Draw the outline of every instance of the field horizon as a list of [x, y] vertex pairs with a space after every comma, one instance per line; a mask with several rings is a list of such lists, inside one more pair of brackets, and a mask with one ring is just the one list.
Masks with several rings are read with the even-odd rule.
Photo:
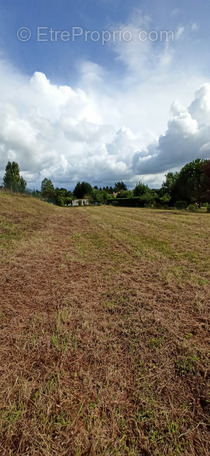
[[0, 283], [1, 305], [0, 313], [1, 331], [1, 345], [0, 362], [1, 376], [0, 455], [7, 456], [206, 456], [210, 453], [209, 439], [209, 357], [210, 249], [209, 239], [210, 214], [202, 213], [105, 206], [60, 208], [29, 197], [0, 193], [0, 241], [1, 263]]

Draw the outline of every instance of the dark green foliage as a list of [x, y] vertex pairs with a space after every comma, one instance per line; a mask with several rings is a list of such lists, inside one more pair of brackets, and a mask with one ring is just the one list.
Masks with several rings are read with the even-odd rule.
[[108, 200], [108, 202], [106, 203], [118, 206], [131, 207], [144, 207], [144, 202], [143, 200], [142, 202], [140, 197], [136, 197], [132, 198], [115, 198]]
[[161, 197], [160, 196], [160, 200], [161, 204], [169, 204], [171, 200], [171, 198], [170, 194], [166, 193]]
[[25, 192], [27, 183], [21, 175], [20, 177], [20, 169], [18, 163], [8, 161], [8, 162], [5, 169], [5, 175], [3, 179], [4, 187], [9, 190], [13, 192], [18, 192], [23, 193]]
[[186, 165], [182, 168], [180, 172], [179, 177], [175, 185], [178, 186], [181, 193], [188, 201], [196, 201], [200, 207], [201, 202], [201, 198], [204, 193], [205, 183], [205, 175], [203, 169], [203, 165], [205, 161], [200, 159], [196, 159], [196, 160]]
[[168, 173], [160, 191], [160, 202], [166, 193], [171, 199], [168, 203], [173, 206], [175, 204], [177, 208], [177, 202], [185, 200], [188, 204], [197, 202], [200, 208], [202, 202], [210, 201], [210, 160], [205, 160], [197, 159], [187, 164], [181, 169], [180, 173]]
[[149, 187], [141, 182], [139, 182], [134, 189], [133, 192], [134, 197], [139, 197], [141, 207], [150, 207], [153, 202], [158, 196], [156, 190], [153, 190], [149, 189]]
[[42, 181], [41, 188], [41, 192], [43, 197], [46, 198], [50, 199], [54, 199], [55, 192], [54, 187], [51, 180], [46, 178]]
[[95, 189], [94, 187], [92, 195], [93, 202], [96, 202], [102, 204], [106, 204], [108, 199], [110, 199], [110, 195], [107, 191], [103, 190]]
[[[178, 209], [185, 209], [191, 204], [200, 206], [204, 203], [210, 203], [210, 160], [205, 160], [197, 159], [192, 162], [184, 166], [179, 173], [175, 173], [171, 172], [167, 173], [166, 178], [160, 189], [151, 189], [145, 184], [141, 182], [137, 183], [134, 190], [128, 190], [126, 184], [122, 181], [116, 182], [114, 188], [107, 186], [102, 188], [97, 186], [92, 187], [88, 182], [78, 182], [72, 194], [64, 188], [56, 188], [55, 190], [51, 181], [45, 178], [42, 182], [42, 196], [60, 206], [70, 205], [73, 197], [79, 199], [88, 198], [90, 203], [107, 204], [112, 204], [130, 207], [152, 207], [169, 209], [175, 207]], [[18, 186], [19, 191], [23, 191], [25, 183], [24, 179], [20, 177]], [[16, 188], [16, 180], [14, 177], [14, 184], [12, 189]], [[117, 198], [113, 198], [113, 192], [117, 192]], [[33, 193], [34, 196], [41, 196], [36, 194]], [[18, 170], [19, 173], [19, 168], [17, 164]]]
[[181, 210], [182, 209], [186, 209], [188, 204], [187, 201], [181, 200], [175, 202], [175, 206], [176, 208]]
[[23, 177], [21, 175], [19, 182], [18, 190], [20, 193], [24, 193], [26, 190], [26, 186], [27, 184]]
[[66, 205], [71, 205], [72, 203], [72, 197], [65, 197], [63, 201], [63, 205], [65, 206]]
[[123, 181], [118, 181], [120, 182], [115, 183], [114, 190], [114, 192], [118, 192], [122, 190], [125, 191], [127, 190], [127, 186], [126, 185]]
[[199, 210], [198, 206], [196, 205], [198, 204], [190, 204], [187, 208], [188, 211], [193, 212], [198, 212]]
[[167, 173], [165, 182], [163, 182], [160, 194], [160, 196], [162, 196], [166, 194], [171, 195], [173, 194], [173, 191], [176, 183], [179, 177], [179, 173], [176, 173], [170, 172], [168, 173]]
[[110, 195], [114, 193], [114, 188], [110, 186], [111, 187], [107, 186], [106, 187], [102, 187], [104, 188], [102, 189], [101, 188], [99, 189], [104, 191], [109, 194], [110, 194]]
[[41, 198], [42, 196], [40, 191], [38, 190], [36, 190], [34, 189], [31, 194], [33, 197], [37, 198]]
[[141, 196], [140, 195], [140, 200], [143, 204], [144, 207], [150, 207], [153, 202], [155, 199], [156, 197], [157, 199], [157, 194], [152, 190], [148, 190], [148, 191]]
[[83, 199], [83, 198], [92, 196], [93, 190], [90, 184], [86, 182], [83, 181], [82, 183], [79, 182], [77, 183], [73, 192], [73, 194], [76, 198]]
[[205, 178], [204, 183], [204, 193], [206, 201], [210, 203], [210, 160], [206, 160], [202, 165], [202, 167], [204, 174]]
[[72, 196], [73, 196], [71, 192], [66, 190], [65, 188], [56, 188], [54, 192], [54, 196], [55, 204], [59, 206], [63, 207], [66, 205], [71, 204], [72, 200]]
[[121, 190], [119, 193], [118, 191], [117, 198], [132, 198], [133, 196], [133, 191], [125, 190]]
[[134, 197], [138, 197], [143, 195], [149, 192], [150, 190], [148, 186], [140, 182], [136, 185], [136, 186], [133, 191]]

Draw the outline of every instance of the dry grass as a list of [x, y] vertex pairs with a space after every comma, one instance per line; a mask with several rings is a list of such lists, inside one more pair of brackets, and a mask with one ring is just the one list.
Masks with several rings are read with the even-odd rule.
[[0, 195], [0, 240], [1, 262], [0, 286], [1, 298], [1, 394], [0, 455], [5, 456], [88, 456], [184, 456], [205, 456], [209, 455], [208, 432], [209, 395], [208, 388], [208, 306], [210, 299], [209, 278], [209, 235], [210, 219], [208, 214], [189, 214], [136, 209], [100, 207], [60, 209], [31, 199]]

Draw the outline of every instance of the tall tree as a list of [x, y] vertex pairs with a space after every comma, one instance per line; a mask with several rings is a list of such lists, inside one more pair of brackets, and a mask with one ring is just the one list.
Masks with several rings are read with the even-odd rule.
[[162, 185], [161, 192], [161, 196], [165, 194], [165, 193], [170, 194], [173, 192], [173, 189], [179, 176], [179, 174], [178, 172], [174, 173], [172, 172], [170, 172], [166, 174], [166, 178]]
[[78, 182], [76, 185], [74, 191], [73, 189], [73, 194], [76, 198], [83, 199], [81, 198], [92, 196], [93, 190], [90, 184], [86, 182], [83, 181], [82, 183]]
[[117, 192], [121, 191], [122, 190], [126, 191], [127, 189], [127, 185], [122, 181], [118, 181], [120, 182], [116, 182], [114, 187], [114, 191]]
[[204, 187], [204, 194], [205, 198], [209, 203], [210, 201], [210, 160], [208, 160], [204, 162], [202, 166], [204, 173], [205, 178]]
[[8, 161], [8, 162], [5, 169], [5, 174], [3, 179], [4, 187], [9, 190], [13, 192], [18, 192], [23, 193], [25, 192], [27, 183], [21, 175], [20, 177], [20, 169], [18, 163]]
[[46, 198], [53, 198], [54, 196], [54, 191], [55, 193], [54, 187], [51, 180], [46, 178], [42, 180], [41, 187], [41, 192], [43, 197]]
[[134, 187], [133, 193], [135, 197], [139, 197], [150, 191], [148, 186], [142, 183], [143, 182], [138, 182], [140, 183], [136, 184], [135, 189]]
[[204, 194], [205, 182], [205, 176], [203, 168], [203, 164], [207, 161], [205, 160], [197, 159], [185, 165], [181, 170], [178, 178], [176, 182], [176, 189], [177, 187], [183, 199], [190, 201], [196, 201], [200, 207], [201, 203], [201, 199]]

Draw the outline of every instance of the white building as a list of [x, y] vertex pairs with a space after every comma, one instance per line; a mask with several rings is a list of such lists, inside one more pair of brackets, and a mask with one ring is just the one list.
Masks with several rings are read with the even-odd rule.
[[89, 205], [89, 200], [87, 199], [74, 199], [76, 200], [72, 200], [72, 206], [84, 206]]

